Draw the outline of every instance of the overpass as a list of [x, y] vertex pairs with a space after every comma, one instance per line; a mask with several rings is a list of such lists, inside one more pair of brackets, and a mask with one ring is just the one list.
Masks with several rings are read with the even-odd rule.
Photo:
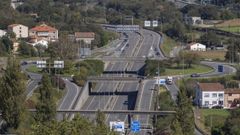
[[121, 81], [132, 82], [140, 81], [142, 79], [135, 77], [124, 77], [118, 76], [112, 77], [114, 76], [109, 77], [105, 77], [107, 76], [103, 77], [91, 76], [86, 79], [90, 82], [109, 82], [110, 81], [117, 82]]
[[[128, 115], [126, 114], [133, 115], [171, 115], [176, 114], [176, 111], [145, 111], [129, 110], [72, 110], [74, 109], [70, 110], [60, 109], [62, 110], [57, 110], [57, 113], [64, 113], [62, 114], [67, 113], [74, 114], [78, 113], [85, 114], [96, 114], [97, 112], [101, 112], [107, 114], [124, 114]], [[30, 112], [36, 112], [36, 109], [29, 109]]]

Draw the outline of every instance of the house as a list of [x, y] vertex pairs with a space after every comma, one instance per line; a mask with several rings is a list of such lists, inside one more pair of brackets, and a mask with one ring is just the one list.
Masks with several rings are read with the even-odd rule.
[[239, 87], [238, 89], [234, 88], [236, 89], [232, 89], [228, 88], [229, 89], [225, 89], [224, 94], [224, 108], [232, 108], [239, 107], [240, 103], [240, 91]]
[[83, 41], [87, 44], [91, 44], [92, 42], [95, 38], [95, 33], [91, 32], [75, 32], [74, 36], [75, 34], [75, 41], [80, 42], [78, 41]]
[[185, 22], [187, 23], [185, 24], [194, 25], [202, 25], [203, 23], [203, 19], [202, 21], [201, 17], [186, 17]]
[[38, 45], [48, 48], [48, 43], [49, 43], [46, 39], [42, 38], [32, 38], [29, 43], [31, 45], [34, 47]]
[[12, 24], [8, 26], [8, 31], [10, 31], [14, 33], [15, 33], [17, 39], [20, 38], [28, 38], [28, 27], [21, 24]]
[[45, 24], [42, 24], [40, 25], [30, 29], [29, 32], [29, 36], [32, 38], [41, 38], [46, 40], [50, 42], [54, 42], [54, 41], [58, 40], [58, 31], [57, 29], [52, 27]]
[[198, 43], [192, 43], [188, 45], [188, 49], [192, 51], [206, 51], [206, 45], [205, 45]]
[[215, 106], [224, 106], [224, 86], [222, 84], [218, 83], [197, 83], [196, 89], [196, 93], [195, 102], [198, 106], [203, 107], [211, 108]]
[[0, 37], [4, 37], [2, 36], [6, 35], [7, 32], [3, 30], [0, 30]]

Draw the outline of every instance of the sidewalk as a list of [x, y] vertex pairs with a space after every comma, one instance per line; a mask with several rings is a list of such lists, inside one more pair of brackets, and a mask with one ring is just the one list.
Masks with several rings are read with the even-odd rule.
[[195, 128], [203, 135], [210, 135], [212, 134], [204, 130], [204, 126], [202, 122], [201, 121], [201, 113], [198, 107], [196, 108], [197, 107], [193, 107], [194, 117], [195, 124]]

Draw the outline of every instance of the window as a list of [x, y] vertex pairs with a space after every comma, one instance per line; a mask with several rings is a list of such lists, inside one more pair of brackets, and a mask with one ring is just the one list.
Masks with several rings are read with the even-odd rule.
[[210, 97], [210, 94], [208, 93], [204, 93], [204, 97]]
[[214, 105], [217, 104], [217, 101], [212, 101], [213, 106]]
[[205, 103], [204, 101], [205, 105], [209, 105], [209, 101], [205, 101]]
[[223, 101], [219, 101], [219, 105], [223, 105]]
[[217, 97], [217, 93], [212, 93], [212, 97]]
[[231, 92], [230, 94], [229, 92], [228, 96], [232, 96]]
[[221, 93], [217, 95], [221, 98], [223, 98], [223, 94]]

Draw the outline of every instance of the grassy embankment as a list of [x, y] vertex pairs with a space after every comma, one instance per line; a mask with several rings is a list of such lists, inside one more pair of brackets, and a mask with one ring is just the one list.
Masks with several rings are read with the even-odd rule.
[[178, 45], [177, 42], [164, 34], [163, 35], [163, 42], [160, 46], [161, 49], [165, 56], [170, 57], [170, 53], [173, 49], [175, 47]]
[[200, 118], [197, 122], [198, 126], [206, 132], [209, 133], [211, 133], [211, 128], [216, 128], [223, 127], [225, 122], [227, 118], [230, 114], [230, 112], [228, 110], [224, 109], [201, 109], [199, 110], [200, 114]]
[[236, 33], [240, 33], [240, 19], [233, 19], [231, 20], [223, 21], [223, 22], [214, 26], [215, 28], [226, 31]]
[[174, 67], [170, 68], [166, 68], [164, 73], [161, 74], [163, 75], [182, 75], [189, 74], [198, 73], [202, 73], [211, 72], [213, 69], [210, 67], [202, 65], [192, 65], [192, 67], [190, 68], [185, 69], [183, 68], [176, 68]]
[[[159, 93], [158, 96], [158, 101], [160, 108], [159, 110], [175, 110], [175, 106], [176, 107], [174, 102], [171, 98], [171, 96], [169, 92], [165, 87], [160, 87]], [[162, 133], [168, 131], [169, 131], [169, 127], [171, 123], [175, 117], [174, 115], [164, 115], [162, 116], [158, 116], [157, 119], [157, 131], [155, 132], [160, 133]]]

